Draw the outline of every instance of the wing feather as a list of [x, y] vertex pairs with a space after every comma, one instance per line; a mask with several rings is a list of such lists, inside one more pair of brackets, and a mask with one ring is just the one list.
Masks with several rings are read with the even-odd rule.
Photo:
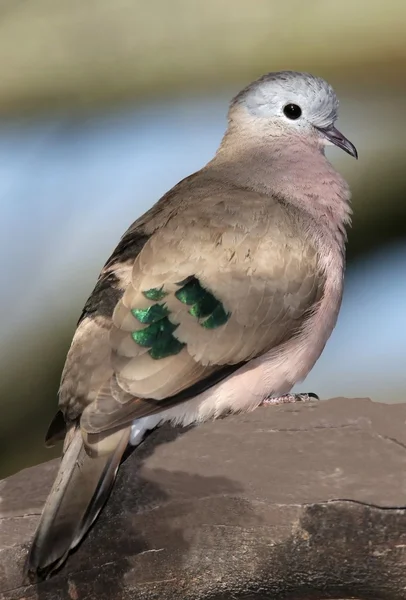
[[[324, 282], [314, 247], [296, 228], [294, 220], [289, 218], [281, 205], [257, 195], [250, 196], [245, 192], [245, 197], [236, 202], [236, 193], [227, 201], [224, 196], [208, 198], [199, 208], [186, 208], [148, 239], [134, 262], [130, 281], [114, 310], [110, 335], [113, 375], [108, 393], [103, 393], [86, 410], [82, 418], [82, 427], [88, 431], [102, 431], [152, 412], [156, 412], [188, 397], [188, 390], [235, 365], [239, 365], [274, 348], [299, 332], [307, 317], [320, 299]], [[189, 285], [189, 295], [181, 293]]]

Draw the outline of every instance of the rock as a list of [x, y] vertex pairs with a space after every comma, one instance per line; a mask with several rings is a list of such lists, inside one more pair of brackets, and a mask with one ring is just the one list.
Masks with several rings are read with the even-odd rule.
[[56, 472], [57, 460], [21, 472], [0, 483], [0, 599], [5, 600], [145, 600], [298, 599], [355, 598], [406, 600], [406, 511], [402, 506], [406, 504], [406, 405], [381, 405], [366, 399], [338, 399], [321, 402], [260, 408], [252, 413], [232, 416], [192, 428], [177, 429], [166, 426], [153, 433], [122, 465], [114, 492], [100, 518], [77, 551], [54, 577], [37, 585], [24, 585], [21, 574], [28, 545], [35, 529], [42, 506]]

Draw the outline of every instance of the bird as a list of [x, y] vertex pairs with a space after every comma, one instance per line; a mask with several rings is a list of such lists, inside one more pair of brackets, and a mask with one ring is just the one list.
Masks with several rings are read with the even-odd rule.
[[290, 389], [305, 378], [318, 359], [336, 323], [342, 299], [347, 231], [351, 221], [350, 188], [325, 155], [325, 147], [334, 145], [358, 159], [356, 147], [334, 126], [338, 116], [338, 99], [332, 87], [321, 77], [293, 71], [269, 72], [240, 91], [230, 103], [227, 128], [215, 156], [202, 169], [179, 182], [128, 228], [102, 269], [94, 289], [82, 310], [62, 374], [58, 410], [46, 434], [47, 446], [64, 439], [60, 467], [29, 550], [25, 568], [27, 575], [45, 579], [58, 570], [92, 525], [109, 497], [120, 464], [128, 448], [138, 446], [149, 432], [165, 422], [186, 426], [259, 407], [268, 398], [277, 403], [291, 398]]

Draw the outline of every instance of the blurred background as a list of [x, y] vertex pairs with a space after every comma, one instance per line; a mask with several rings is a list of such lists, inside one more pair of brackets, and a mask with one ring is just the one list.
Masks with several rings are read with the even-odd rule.
[[335, 88], [341, 100], [339, 127], [359, 150], [359, 162], [337, 149], [328, 149], [330, 159], [349, 181], [353, 191], [354, 220], [349, 236], [346, 290], [338, 325], [319, 362], [300, 390], [316, 392], [324, 398], [340, 395], [369, 397], [380, 402], [406, 401], [406, 3], [402, 0], [291, 0], [285, 3], [278, 0], [147, 0], [0, 0], [0, 259], [2, 276], [0, 282], [0, 477], [51, 457], [60, 450], [44, 450], [43, 436], [56, 408], [59, 378], [78, 316], [103, 264], [126, 228], [170, 187], [211, 159], [225, 128], [228, 101], [240, 88], [263, 73], [279, 69], [306, 70], [326, 78]]

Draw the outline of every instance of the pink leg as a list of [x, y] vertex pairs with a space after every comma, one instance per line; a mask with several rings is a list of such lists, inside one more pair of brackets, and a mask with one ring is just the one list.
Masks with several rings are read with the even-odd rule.
[[303, 402], [316, 401], [320, 399], [316, 394], [312, 393], [302, 393], [300, 394], [286, 394], [282, 396], [276, 397], [272, 397], [265, 398], [262, 402], [260, 406], [268, 406], [279, 405], [287, 403]]

